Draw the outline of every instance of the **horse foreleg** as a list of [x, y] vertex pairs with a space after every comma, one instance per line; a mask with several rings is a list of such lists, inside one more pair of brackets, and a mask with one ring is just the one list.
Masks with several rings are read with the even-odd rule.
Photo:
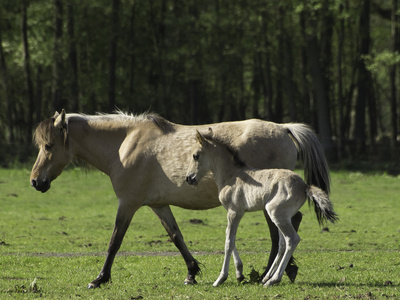
[[88, 288], [95, 288], [100, 287], [101, 284], [107, 282], [111, 280], [111, 268], [115, 257], [120, 247], [123, 240], [125, 234], [129, 226], [133, 216], [137, 209], [133, 208], [129, 206], [125, 206], [120, 204], [118, 209], [114, 228], [109, 245], [108, 250], [107, 256], [105, 262], [101, 271], [97, 278], [88, 284]]
[[[226, 229], [225, 252], [223, 265], [219, 276], [213, 284], [214, 288], [215, 287], [225, 282], [228, 277], [229, 266], [230, 262], [230, 258], [233, 251], [235, 251], [235, 255], [238, 259], [238, 253], [235, 245], [236, 235], [240, 220], [243, 216], [244, 212], [238, 212], [228, 209], [227, 217], [228, 221], [227, 229]], [[240, 257], [239, 259], [241, 264]]]
[[[271, 220], [267, 212], [264, 209], [264, 214], [269, 227], [271, 240], [271, 247], [270, 254], [267, 266], [264, 272], [260, 278], [264, 278], [270, 269], [275, 259], [278, 252], [279, 244], [279, 232], [276, 226]], [[290, 257], [290, 259], [285, 270], [287, 275], [293, 284], [295, 280], [297, 275], [298, 270], [298, 266], [297, 266], [293, 257]], [[297, 212], [292, 218], [292, 222], [293, 226], [297, 232], [301, 222], [302, 216], [301, 212]]]
[[184, 282], [184, 284], [196, 284], [195, 276], [199, 273], [200, 269], [198, 262], [192, 255], [189, 251], [184, 241], [183, 235], [182, 235], [174, 217], [171, 210], [169, 206], [164, 206], [160, 207], [151, 208], [158, 217], [169, 235], [171, 239], [180, 252], [185, 261], [188, 269], [188, 273], [187, 277]]

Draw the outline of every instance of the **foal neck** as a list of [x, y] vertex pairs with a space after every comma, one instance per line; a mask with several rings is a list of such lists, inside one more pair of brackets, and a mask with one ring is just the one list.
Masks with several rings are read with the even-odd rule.
[[227, 150], [221, 146], [218, 145], [210, 154], [211, 164], [211, 171], [213, 172], [215, 181], [216, 181], [218, 187], [220, 188], [225, 185], [240, 173], [244, 168], [236, 163], [232, 154]]

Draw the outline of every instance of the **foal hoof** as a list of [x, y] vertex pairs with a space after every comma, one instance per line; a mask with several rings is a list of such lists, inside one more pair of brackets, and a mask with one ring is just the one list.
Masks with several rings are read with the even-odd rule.
[[286, 267], [286, 273], [291, 282], [294, 283], [297, 276], [298, 270], [298, 266], [294, 265], [293, 265]]
[[267, 288], [279, 283], [280, 283], [281, 280], [277, 279], [272, 279], [272, 278], [268, 280], [263, 286], [265, 288]]
[[240, 284], [245, 278], [244, 274], [243, 276], [242, 274], [238, 279], [237, 277], [237, 282]]

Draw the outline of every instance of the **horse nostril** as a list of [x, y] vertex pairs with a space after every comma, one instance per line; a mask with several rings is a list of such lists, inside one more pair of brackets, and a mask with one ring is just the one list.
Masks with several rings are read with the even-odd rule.
[[37, 181], [33, 179], [32, 181], [31, 179], [31, 186], [35, 188], [37, 187]]

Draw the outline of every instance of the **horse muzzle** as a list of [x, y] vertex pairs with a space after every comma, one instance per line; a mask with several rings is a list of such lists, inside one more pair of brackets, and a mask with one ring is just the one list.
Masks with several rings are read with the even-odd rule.
[[49, 190], [51, 185], [50, 180], [45, 180], [41, 181], [34, 179], [32, 179], [31, 182], [31, 186], [35, 188], [36, 190], [41, 192], [44, 193]]
[[197, 181], [195, 176], [193, 175], [188, 175], [186, 178], [186, 182], [190, 185], [197, 185]]

